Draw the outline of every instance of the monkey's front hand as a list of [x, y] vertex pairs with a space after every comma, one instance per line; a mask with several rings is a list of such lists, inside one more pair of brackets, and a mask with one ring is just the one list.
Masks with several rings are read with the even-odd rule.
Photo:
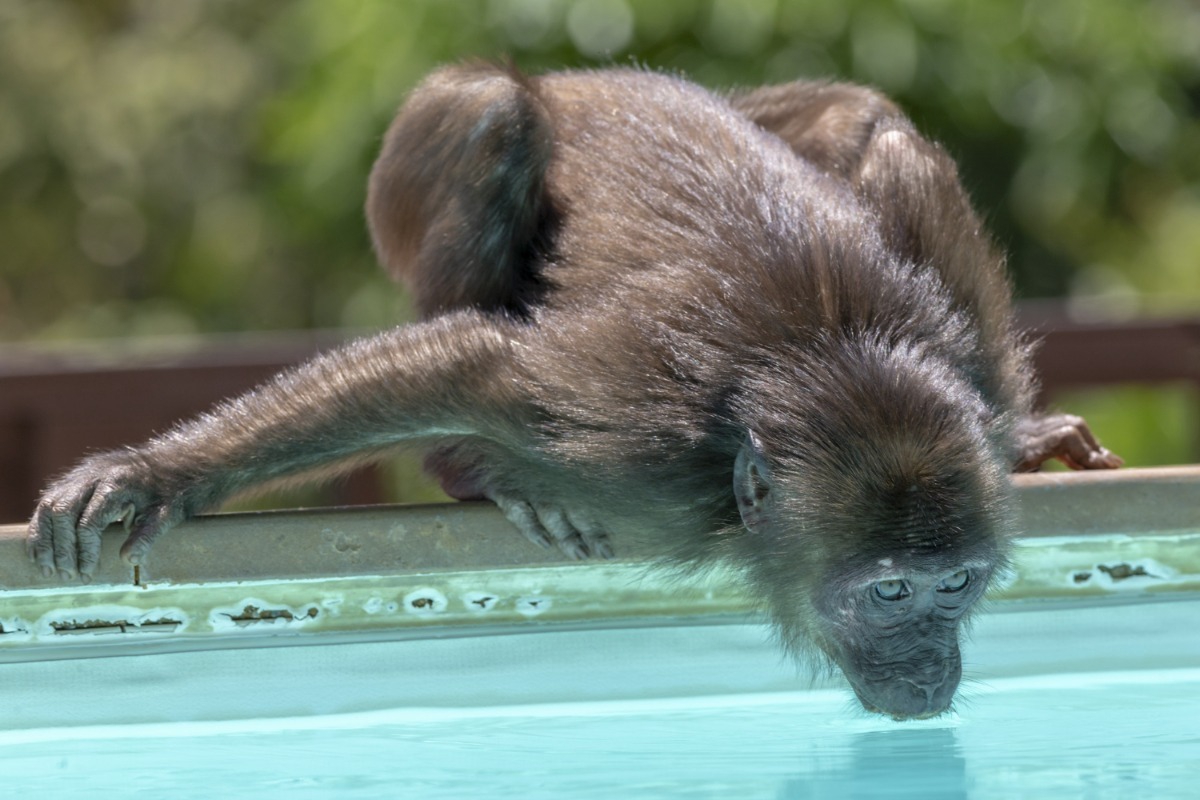
[[1014, 472], [1034, 472], [1046, 461], [1056, 458], [1074, 470], [1113, 469], [1121, 466], [1123, 462], [1121, 458], [1100, 445], [1087, 424], [1081, 417], [1065, 414], [1040, 416], [1029, 416], [1017, 424], [1016, 433], [1018, 449]]
[[129, 535], [121, 550], [122, 558], [131, 564], [141, 563], [155, 538], [190, 514], [182, 482], [170, 476], [169, 471], [156, 468], [147, 454], [140, 450], [130, 449], [99, 454], [86, 459], [45, 491], [31, 519], [26, 544], [27, 553], [47, 578], [58, 572], [70, 580], [78, 575], [86, 582], [98, 567], [102, 530], [114, 521], [124, 521]]

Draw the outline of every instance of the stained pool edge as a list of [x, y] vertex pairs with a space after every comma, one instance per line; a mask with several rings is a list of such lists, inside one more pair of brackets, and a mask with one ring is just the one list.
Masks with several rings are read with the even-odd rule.
[[[21, 526], [0, 528], [0, 661], [63, 657], [91, 646], [137, 641], [138, 648], [216, 638], [249, 646], [266, 637], [306, 637], [333, 633], [445, 635], [459, 629], [519, 628], [549, 625], [696, 620], [752, 614], [760, 605], [735, 574], [721, 569], [685, 576], [653, 569], [653, 553], [632, 545], [620, 561], [569, 562], [522, 539], [495, 509], [482, 503], [449, 505], [215, 515], [186, 523], [157, 545], [151, 565], [134, 573], [116, 557], [123, 532], [112, 528], [105, 534], [101, 571], [90, 585], [44, 580], [24, 557]], [[1200, 468], [1020, 476], [1015, 482], [1025, 536], [1016, 545], [1013, 569], [989, 596], [993, 610], [1011, 602], [1119, 603], [1200, 594]]]

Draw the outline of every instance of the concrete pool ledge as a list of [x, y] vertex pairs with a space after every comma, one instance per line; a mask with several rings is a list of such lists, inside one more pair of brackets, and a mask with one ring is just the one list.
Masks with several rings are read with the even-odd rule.
[[[115, 527], [105, 533], [101, 569], [89, 585], [44, 578], [24, 557], [23, 526], [0, 526], [0, 661], [79, 656], [80, 648], [99, 653], [109, 644], [181, 647], [220, 639], [227, 646], [332, 633], [429, 637], [527, 628], [548, 624], [585, 625], [646, 624], [667, 620], [699, 623], [754, 613], [757, 603], [733, 574], [719, 570], [683, 577], [652, 569], [654, 553], [625, 546], [614, 561], [575, 562], [525, 541], [490, 504], [461, 503], [445, 505], [222, 514], [186, 522], [157, 543], [150, 564], [136, 570], [118, 560], [123, 531]], [[1009, 604], [1137, 601], [1200, 594], [1200, 466], [1093, 473], [1049, 473], [1015, 477], [1023, 534], [1015, 550], [1013, 571], [992, 591], [992, 611]]]

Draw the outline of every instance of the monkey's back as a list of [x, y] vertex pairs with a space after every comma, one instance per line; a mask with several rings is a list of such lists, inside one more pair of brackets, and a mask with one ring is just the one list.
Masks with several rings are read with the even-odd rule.
[[554, 238], [534, 269], [551, 287], [531, 315], [538, 329], [537, 344], [559, 384], [600, 387], [624, 409], [649, 396], [659, 410], [667, 397], [694, 403], [698, 389], [725, 394], [747, 364], [806, 347], [815, 338], [851, 326], [890, 325], [937, 343], [945, 316], [916, 307], [941, 291], [936, 273], [926, 272], [916, 281], [913, 266], [884, 246], [877, 216], [864, 206], [846, 181], [824, 173], [731, 108], [726, 100], [692, 84], [661, 74], [632, 70], [550, 74], [536, 84], [556, 132], [545, 185], [549, 202], [560, 214]]
[[485, 453], [493, 475], [512, 476], [513, 485], [542, 487], [579, 505], [601, 504], [609, 520], [628, 515], [658, 531], [707, 529], [736, 518], [728, 490], [730, 468], [754, 405], [775, 404], [784, 420], [820, 378], [830, 343], [865, 335], [889, 342], [911, 341], [978, 383], [1004, 387], [1011, 342], [1001, 337], [981, 348], [986, 329], [1007, 330], [1007, 303], [990, 303], [978, 287], [1004, 286], [996, 258], [967, 267], [996, 272], [954, 294], [945, 278], [957, 265], [925, 264], [887, 242], [882, 214], [863, 201], [848, 176], [817, 166], [718, 96], [675, 77], [635, 70], [562, 73], [530, 79], [490, 66], [454, 67], [430, 78], [398, 116], [373, 175], [370, 211], [381, 257], [410, 283], [425, 316], [470, 307], [522, 319], [511, 327], [520, 354], [517, 381], [542, 419], [527, 448]]
[[910, 313], [931, 287], [914, 283], [903, 265], [883, 247], [876, 221], [844, 181], [824, 174], [732, 109], [724, 99], [675, 78], [647, 72], [622, 70], [546, 76], [536, 84], [556, 133], [546, 181], [547, 198], [560, 214], [555, 236], [536, 268], [550, 288], [531, 316], [531, 335], [523, 337], [523, 380], [550, 422], [541, 441], [550, 463], [577, 465], [581, 492], [618, 486], [622, 496], [605, 498], [607, 510], [626, 506], [644, 522], [661, 512], [653, 527], [712, 528], [712, 520], [732, 513], [728, 494], [729, 468], [744, 435], [736, 422], [750, 372], [815, 355], [812, 341], [846, 325], [892, 322], [896, 327], [921, 328], [931, 342], [952, 336], [938, 311]]
[[[551, 367], [607, 390], [625, 408], [648, 396], [716, 407], [732, 393], [746, 365], [805, 355], [813, 340], [863, 330], [894, 341], [913, 340], [969, 377], [1000, 415], [1025, 413], [1031, 392], [1025, 350], [1011, 328], [1011, 297], [1001, 258], [990, 245], [958, 184], [952, 161], [897, 117], [916, 154], [900, 153], [890, 179], [906, 181], [897, 197], [878, 199], [884, 211], [861, 197], [854, 173], [811, 162], [718, 95], [675, 77], [635, 69], [551, 74], [534, 83], [555, 132], [545, 191], [562, 216], [553, 243], [538, 268], [551, 288], [533, 316], [546, 332], [547, 361], [567, 352], [569, 362]], [[899, 114], [885, 101], [878, 113]]]
[[693, 279], [711, 304], [721, 297], [708, 291], [714, 277], [721, 282], [770, 279], [765, 273], [819, 268], [820, 257], [805, 252], [826, 243], [837, 247], [849, 243], [879, 246], [862, 235], [872, 224], [849, 187], [795, 156], [783, 142], [734, 111], [725, 99], [678, 78], [634, 69], [550, 74], [536, 82], [554, 132], [553, 152], [547, 168], [546, 199], [562, 215], [543, 268], [553, 288], [546, 303], [580, 312], [613, 287], [620, 295], [632, 290], [690, 292]]

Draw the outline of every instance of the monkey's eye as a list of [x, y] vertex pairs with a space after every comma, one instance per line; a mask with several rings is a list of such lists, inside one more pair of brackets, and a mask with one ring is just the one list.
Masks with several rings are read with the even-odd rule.
[[966, 588], [970, 581], [970, 573], [966, 570], [960, 570], [940, 582], [936, 588], [938, 592], [947, 593], [954, 593], [959, 592]]
[[901, 580], [885, 580], [875, 584], [874, 591], [879, 598], [889, 601], [895, 601], [903, 599], [909, 596], [911, 592], [905, 582]]

